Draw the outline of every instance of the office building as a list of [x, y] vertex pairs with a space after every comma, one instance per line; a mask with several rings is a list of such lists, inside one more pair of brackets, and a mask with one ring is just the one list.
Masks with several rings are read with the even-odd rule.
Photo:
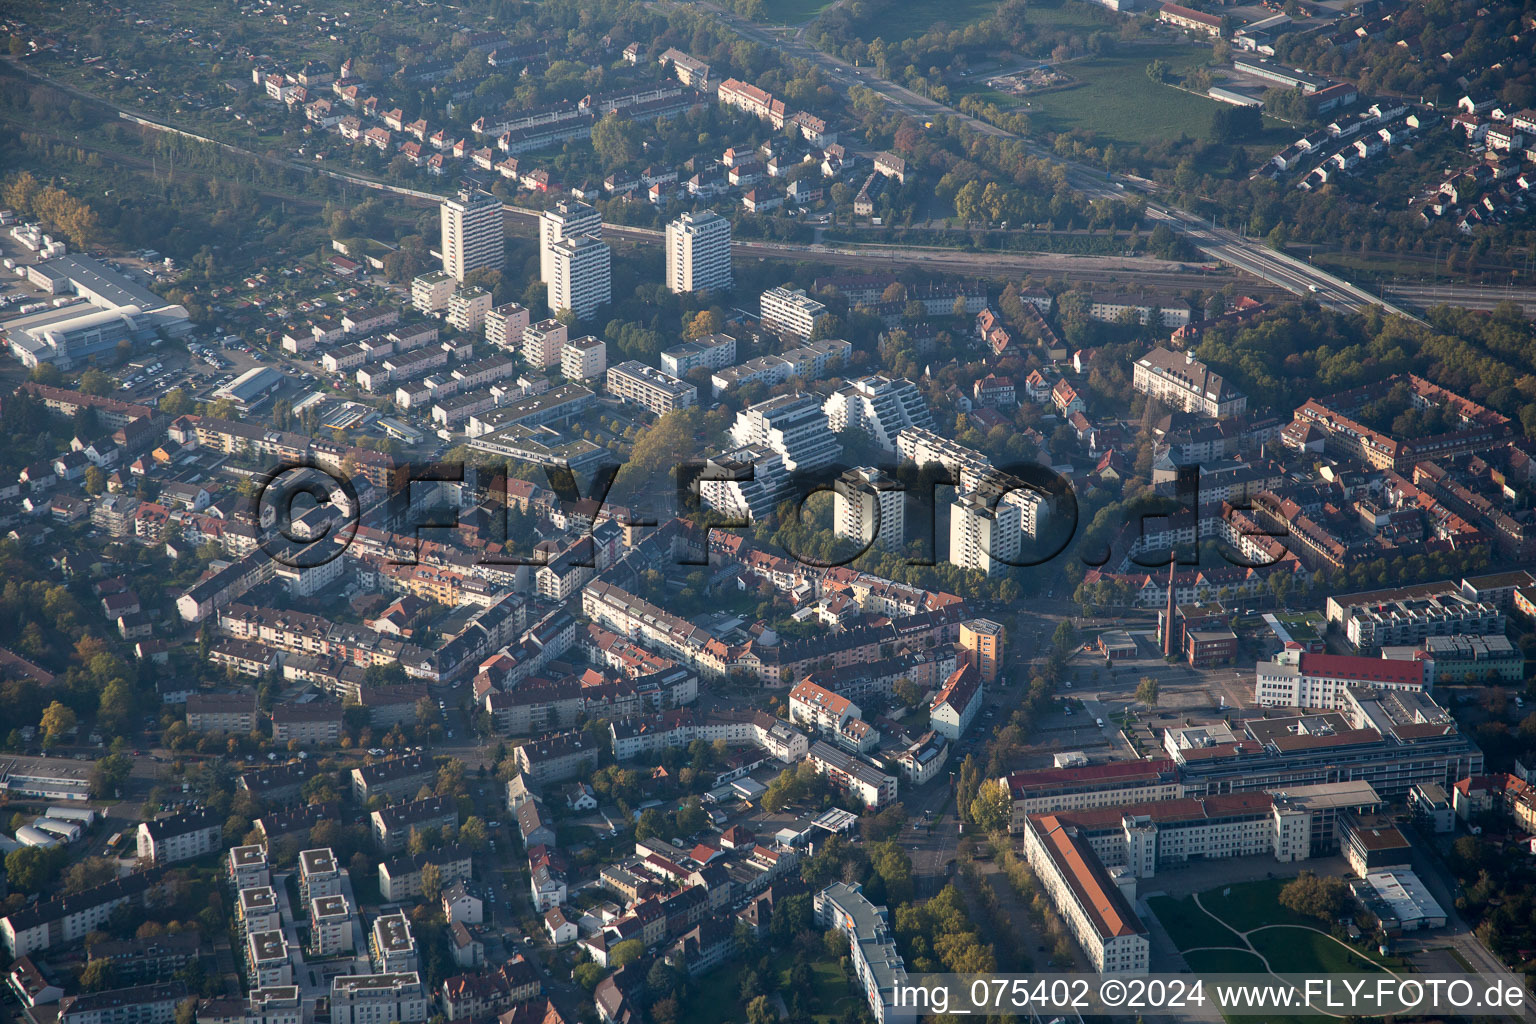
[[659, 416], [677, 409], [691, 407], [697, 402], [697, 387], [655, 368], [634, 360], [628, 360], [606, 369], [605, 389], [617, 398], [637, 404]]
[[864, 547], [874, 545], [885, 550], [900, 550], [905, 542], [905, 492], [900, 483], [875, 467], [858, 467], [844, 472], [834, 485], [833, 531], [837, 537], [855, 542]]
[[686, 213], [668, 224], [666, 231], [666, 276], [668, 289], [675, 293], [702, 291], [728, 291], [732, 286], [731, 243], [731, 226], [729, 220], [711, 211], [705, 211], [698, 214]]
[[[573, 200], [561, 200], [552, 209], [542, 212], [540, 219], [540, 279], [547, 284], [552, 280], [551, 250], [554, 244], [567, 238], [588, 235], [601, 239], [602, 223], [599, 213], [590, 205]], [[560, 308], [551, 304], [551, 309]]]
[[1097, 973], [1134, 975], [1147, 973], [1149, 952], [1148, 931], [1115, 878], [1111, 877], [1077, 827], [1050, 814], [1027, 817], [1023, 831], [1023, 850], [1046, 895]]
[[1169, 800], [1185, 795], [1177, 764], [1172, 759], [1149, 759], [1013, 772], [1001, 780], [1008, 789], [1012, 806], [1010, 832], [1021, 834], [1026, 816], [1062, 811]]
[[1136, 361], [1133, 367], [1133, 388], [1176, 410], [1216, 418], [1238, 415], [1246, 411], [1247, 397], [1187, 352], [1176, 352], [1159, 347]]
[[1269, 660], [1257, 663], [1254, 698], [1259, 705], [1337, 710], [1346, 707], [1346, 692], [1351, 686], [1427, 693], [1431, 682], [1427, 663], [1420, 659], [1410, 660], [1306, 653], [1300, 650], [1283, 650]]
[[550, 277], [547, 283], [547, 304], [552, 311], [567, 310], [579, 318], [586, 318], [611, 301], [611, 254], [608, 246], [594, 235], [579, 235], [562, 239], [551, 245], [547, 251], [550, 267]]
[[470, 271], [478, 269], [502, 269], [505, 264], [505, 235], [502, 206], [499, 199], [485, 192], [461, 190], [455, 198], [444, 201], [440, 208], [440, 242], [444, 272], [460, 283]]
[[815, 396], [801, 393], [775, 396], [738, 413], [731, 430], [732, 439], [738, 446], [763, 446], [781, 456], [785, 470], [791, 473], [816, 471], [832, 464], [843, 453], [841, 444], [827, 426], [827, 418]]
[[817, 319], [827, 312], [825, 304], [808, 296], [803, 290], [774, 287], [763, 292], [760, 297], [760, 316], [763, 327], [770, 330], [793, 332], [803, 337], [809, 337]]

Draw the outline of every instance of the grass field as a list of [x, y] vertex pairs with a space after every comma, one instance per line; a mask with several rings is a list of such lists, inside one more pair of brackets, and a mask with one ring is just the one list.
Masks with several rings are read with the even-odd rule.
[[1185, 954], [1185, 960], [1196, 974], [1224, 974], [1264, 973], [1263, 963], [1258, 957], [1250, 953], [1234, 950], [1207, 950]]
[[1140, 47], [1127, 54], [1071, 61], [1061, 67], [1079, 83], [1073, 87], [1032, 97], [1025, 108], [1036, 130], [1061, 132], [1078, 129], [1092, 130], [1102, 142], [1145, 143], [1185, 134], [1205, 138], [1218, 102], [1148, 80], [1145, 69], [1153, 58], [1161, 58], [1179, 69], [1205, 57], [1209, 51], [1198, 46], [1154, 47]]
[[1328, 937], [1314, 932], [1282, 926], [1255, 932], [1248, 936], [1250, 944], [1267, 960], [1274, 971], [1284, 974], [1344, 973], [1348, 972], [1371, 973], [1381, 970], [1379, 964], [1342, 946]]
[[1148, 898], [1147, 902], [1176, 945], [1182, 950], [1206, 946], [1240, 945], [1240, 940], [1236, 933], [1213, 922], [1210, 916], [1201, 911], [1190, 898], [1177, 899], [1167, 896], [1156, 896]]
[[1278, 903], [1279, 893], [1290, 880], [1284, 879], [1272, 879], [1240, 884], [1201, 894], [1200, 899], [1205, 909], [1215, 914], [1238, 931], [1246, 931], [1263, 926], [1286, 924], [1312, 927], [1318, 924], [1317, 920], [1294, 913]]

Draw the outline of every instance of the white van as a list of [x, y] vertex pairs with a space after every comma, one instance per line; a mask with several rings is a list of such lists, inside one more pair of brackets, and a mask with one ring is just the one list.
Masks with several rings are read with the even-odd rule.
[[1097, 727], [1103, 729], [1105, 724], [1103, 718], [1096, 718], [1096, 723]]

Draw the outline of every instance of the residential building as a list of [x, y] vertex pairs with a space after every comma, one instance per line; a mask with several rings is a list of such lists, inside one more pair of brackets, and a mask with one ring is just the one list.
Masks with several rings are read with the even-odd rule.
[[462, 189], [455, 198], [445, 200], [440, 206], [440, 242], [444, 272], [460, 283], [470, 271], [478, 269], [501, 269], [505, 264], [505, 228], [501, 201], [488, 193]]
[[257, 719], [257, 707], [254, 693], [240, 694], [194, 694], [188, 697], [186, 704], [187, 727], [189, 731], [201, 733], [247, 734], [255, 730]]
[[732, 288], [731, 225], [729, 220], [711, 211], [704, 211], [698, 214], [686, 213], [668, 224], [666, 230], [666, 277], [668, 289], [675, 293], [688, 293], [698, 291], [728, 291]]
[[764, 327], [771, 330], [789, 331], [804, 337], [809, 337], [813, 330], [815, 321], [827, 311], [824, 304], [808, 296], [803, 290], [774, 287], [762, 293], [760, 299], [760, 317]]
[[487, 339], [491, 344], [510, 350], [521, 351], [524, 330], [529, 326], [530, 318], [529, 311], [519, 303], [509, 302], [488, 310], [485, 315], [484, 324]]
[[897, 794], [897, 779], [856, 756], [839, 749], [822, 740], [817, 740], [811, 744], [806, 759], [838, 789], [860, 803], [868, 810], [877, 810], [895, 801]]
[[212, 852], [221, 844], [223, 823], [212, 810], [198, 809], [141, 823], [138, 828], [137, 853], [139, 859], [158, 866], [197, 858]]
[[867, 435], [883, 450], [894, 453], [898, 450], [897, 439], [903, 429], [914, 428], [932, 430], [934, 426], [932, 414], [916, 385], [909, 379], [872, 375], [853, 380], [827, 398], [823, 406], [830, 429], [839, 433], [849, 430], [860, 431]]
[[190, 996], [184, 982], [176, 981], [61, 997], [58, 1004], [57, 1021], [61, 1024], [174, 1024], [177, 1007]]
[[728, 335], [717, 333], [705, 336], [662, 351], [660, 355], [661, 368], [672, 376], [682, 378], [694, 370], [701, 368], [717, 370], [733, 365], [736, 361], [737, 339]]
[[521, 341], [521, 351], [525, 363], [536, 370], [561, 365], [563, 349], [568, 339], [568, 327], [556, 319], [548, 319], [525, 327]]
[[849, 719], [861, 719], [862, 711], [856, 704], [844, 697], [808, 680], [803, 680], [790, 690], [789, 701], [789, 718], [792, 723], [811, 727], [823, 733], [836, 733]]
[[411, 298], [413, 308], [425, 315], [432, 315], [446, 311], [450, 300], [458, 284], [457, 279], [448, 271], [434, 271], [417, 277], [412, 281]]
[[842, 445], [828, 428], [827, 418], [814, 394], [794, 393], [774, 397], [750, 406], [738, 413], [731, 430], [732, 440], [741, 447], [764, 447], [779, 455], [787, 472], [813, 472], [830, 465], [841, 455]]
[[974, 720], [983, 703], [984, 689], [980, 672], [967, 661], [950, 674], [930, 705], [930, 727], [951, 742], [958, 741]]
[[370, 932], [370, 962], [378, 974], [404, 974], [417, 970], [418, 956], [407, 917], [403, 911], [378, 915]]
[[[553, 266], [551, 260], [551, 248], [564, 239], [588, 235], [601, 239], [602, 225], [600, 214], [590, 205], [572, 200], [561, 200], [552, 208], [543, 212], [540, 218], [540, 267], [541, 279], [548, 285], [553, 279]], [[561, 308], [551, 304], [551, 310]]]
[[550, 267], [550, 276], [547, 282], [547, 302], [551, 310], [568, 310], [579, 318], [586, 318], [611, 301], [611, 253], [609, 247], [594, 235], [577, 235], [563, 238], [546, 249]]
[[840, 931], [848, 937], [850, 961], [877, 1024], [904, 1024], [918, 1020], [917, 1008], [898, 1006], [898, 988], [907, 984], [906, 971], [891, 928], [887, 908], [869, 903], [859, 885], [837, 882], [818, 892], [812, 902], [817, 922], [823, 929]]
[[461, 331], [469, 333], [479, 331], [484, 324], [487, 315], [491, 309], [493, 300], [490, 292], [482, 288], [461, 286], [454, 291], [449, 300], [446, 319], [449, 324]]
[[1004, 660], [1005, 635], [1003, 627], [995, 621], [984, 618], [974, 618], [961, 623], [958, 646], [962, 659], [978, 668], [983, 684], [989, 685], [997, 683]]
[[310, 900], [310, 948], [317, 956], [328, 957], [350, 952], [354, 949], [352, 910], [344, 895], [336, 894]]
[[390, 798], [415, 794], [423, 785], [436, 776], [436, 766], [418, 753], [378, 761], [352, 769], [351, 786], [354, 799], [360, 803], [366, 803], [375, 796]]
[[451, 798], [431, 797], [407, 803], [389, 805], [371, 812], [370, 821], [375, 847], [386, 853], [395, 853], [405, 848], [413, 831], [433, 829], [439, 834], [457, 827], [459, 821], [456, 803]]
[[332, 1024], [420, 1024], [429, 1018], [430, 1001], [418, 974], [413, 971], [405, 973], [360, 975], [339, 975], [332, 978], [330, 1002]]
[[692, 384], [677, 378], [663, 371], [634, 360], [627, 360], [606, 369], [605, 389], [621, 400], [635, 403], [659, 416], [675, 410], [693, 406], [697, 399], [697, 388]]
[[1021, 512], [1017, 505], [1002, 500], [990, 506], [981, 493], [970, 493], [957, 498], [951, 506], [948, 561], [961, 568], [980, 572], [990, 577], [1004, 574], [1012, 566], [1018, 564], [1021, 551]]
[[591, 335], [567, 340], [561, 350], [561, 374], [569, 380], [586, 381], [603, 375], [607, 368], [607, 358], [606, 343], [601, 339]]
[[901, 484], [878, 468], [870, 467], [856, 467], [841, 474], [834, 486], [833, 528], [835, 536], [858, 543], [862, 547], [873, 545], [885, 550], [900, 551], [905, 543], [905, 518], [906, 494]]

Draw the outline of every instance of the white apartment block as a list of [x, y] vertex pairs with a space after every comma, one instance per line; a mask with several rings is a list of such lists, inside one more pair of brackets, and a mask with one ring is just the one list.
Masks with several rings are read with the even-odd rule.
[[322, 957], [333, 956], [354, 950], [354, 932], [351, 908], [342, 894], [314, 898], [310, 903], [310, 945], [315, 954]]
[[505, 240], [504, 217], [500, 200], [490, 194], [477, 191], [461, 190], [456, 198], [443, 201], [440, 210], [441, 249], [444, 272], [461, 282], [470, 271], [483, 268], [500, 269], [505, 265]]
[[1425, 661], [1341, 655], [1310, 654], [1297, 650], [1285, 650], [1257, 664], [1255, 678], [1255, 702], [1262, 706], [1338, 710], [1347, 709], [1346, 691], [1350, 686], [1427, 693], [1432, 685]]
[[478, 332], [484, 324], [486, 316], [492, 307], [493, 298], [490, 292], [478, 287], [460, 287], [454, 291], [449, 300], [446, 319], [450, 325], [464, 332]]
[[552, 265], [550, 261], [550, 250], [554, 244], [566, 238], [585, 235], [601, 238], [602, 224], [599, 213], [590, 205], [572, 200], [561, 200], [552, 209], [542, 212], [540, 219], [540, 279], [548, 284], [552, 278]]
[[453, 275], [445, 271], [436, 271], [416, 277], [412, 282], [411, 296], [413, 308], [425, 315], [434, 315], [446, 310], [458, 284]]
[[547, 283], [547, 302], [551, 310], [568, 310], [579, 318], [587, 317], [611, 300], [611, 253], [609, 247], [593, 235], [579, 235], [560, 240], [549, 247], [550, 277]]
[[269, 931], [252, 932], [247, 935], [245, 951], [249, 980], [252, 988], [288, 985], [293, 984], [292, 961], [283, 931], [278, 928]]
[[760, 298], [760, 316], [762, 324], [766, 329], [789, 331], [807, 338], [811, 334], [816, 319], [827, 312], [825, 305], [807, 295], [803, 290], [775, 287], [762, 292]]
[[897, 1006], [897, 989], [908, 982], [904, 964], [891, 930], [886, 907], [873, 905], [862, 893], [860, 886], [837, 882], [816, 893], [813, 903], [817, 922], [824, 929], [841, 931], [847, 936], [851, 963], [863, 989], [870, 1009], [877, 1024], [904, 1024], [919, 1019], [915, 1008]]
[[943, 465], [959, 482], [963, 491], [975, 490], [983, 481], [996, 474], [989, 458], [973, 449], [968, 448], [929, 429], [911, 426], [900, 431], [897, 437], [897, 451], [901, 458], [920, 466], [935, 463]]
[[607, 369], [605, 388], [609, 393], [622, 400], [639, 405], [659, 416], [674, 410], [694, 406], [697, 398], [696, 386], [648, 365], [631, 359]]
[[933, 417], [916, 385], [907, 379], [893, 379], [880, 375], [872, 375], [854, 380], [831, 395], [823, 405], [831, 430], [839, 433], [852, 429], [866, 432], [884, 451], [897, 452], [897, 439], [901, 431], [908, 428], [933, 429]]
[[1018, 562], [1021, 548], [1020, 511], [1016, 505], [1000, 502], [990, 509], [982, 495], [973, 493], [958, 497], [951, 506], [948, 562], [961, 568], [980, 572], [990, 577], [1004, 574], [1012, 564]]
[[781, 454], [765, 446], [745, 446], [711, 457], [703, 474], [697, 482], [698, 492], [703, 505], [731, 519], [758, 522], [772, 514], [778, 501], [788, 493], [792, 483]]
[[782, 457], [784, 468], [790, 473], [815, 471], [831, 464], [841, 456], [842, 447], [836, 436], [828, 429], [827, 418], [815, 396], [797, 393], [773, 397], [739, 412], [731, 429], [731, 435], [736, 446], [764, 446]]
[[711, 211], [705, 211], [699, 214], [686, 213], [668, 224], [666, 230], [666, 277], [668, 289], [675, 293], [686, 293], [698, 291], [727, 291], [732, 287], [731, 240], [731, 225], [729, 220]]
[[331, 1024], [420, 1024], [429, 1018], [430, 1004], [419, 976], [415, 971], [397, 974], [347, 975], [333, 977], [331, 988]]
[[558, 320], [548, 319], [526, 327], [523, 332], [521, 349], [524, 361], [530, 368], [543, 369], [561, 364], [563, 346], [568, 339], [568, 328]]
[[519, 303], [511, 302], [490, 309], [485, 315], [484, 324], [487, 340], [492, 344], [502, 348], [516, 350], [521, 348], [523, 333], [530, 323], [530, 312]]
[[678, 378], [685, 377], [695, 369], [704, 368], [718, 370], [733, 365], [736, 360], [737, 343], [735, 338], [725, 334], [715, 333], [660, 352], [661, 369]]
[[607, 358], [606, 343], [601, 339], [591, 335], [567, 340], [561, 350], [560, 366], [562, 375], [569, 381], [586, 381], [604, 374], [607, 368]]
[[875, 467], [857, 467], [842, 474], [834, 486], [833, 528], [835, 536], [867, 546], [872, 544], [884, 550], [900, 550], [905, 542], [905, 492], [900, 483]]
[[210, 810], [197, 810], [141, 823], [137, 834], [137, 854], [139, 859], [158, 865], [193, 859], [211, 853], [219, 844], [222, 837], [222, 824]]

